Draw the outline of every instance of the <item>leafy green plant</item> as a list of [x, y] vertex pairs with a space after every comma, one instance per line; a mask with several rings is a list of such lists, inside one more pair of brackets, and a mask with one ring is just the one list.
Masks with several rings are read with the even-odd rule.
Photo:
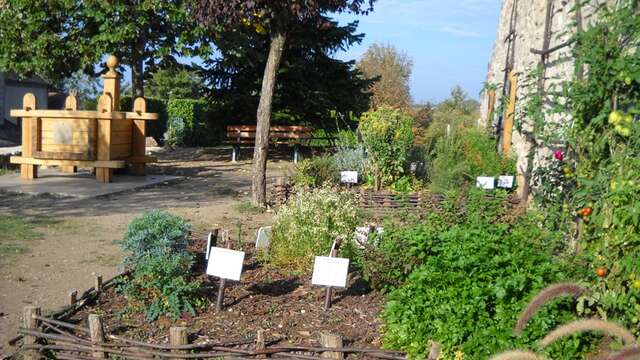
[[333, 156], [325, 155], [321, 156], [315, 157], [309, 159], [305, 159], [298, 163], [296, 167], [296, 171], [293, 177], [293, 181], [296, 185], [316, 187], [324, 185], [325, 183], [332, 184], [336, 184], [339, 179], [339, 171], [337, 167], [336, 162]]
[[180, 317], [184, 312], [195, 315], [194, 305], [200, 284], [199, 282], [190, 280], [190, 270], [193, 263], [192, 256], [186, 253], [170, 254], [165, 256], [147, 255], [137, 260], [136, 265], [132, 273], [119, 283], [118, 289], [127, 297], [129, 310], [133, 312], [143, 311], [147, 320], [152, 321], [163, 315], [169, 315], [175, 319]]
[[367, 160], [364, 153], [364, 149], [361, 147], [356, 148], [339, 148], [333, 156], [338, 171], [357, 171], [361, 177], [365, 173], [367, 164]]
[[341, 237], [348, 242], [353, 238], [355, 228], [359, 220], [359, 211], [355, 200], [351, 194], [329, 187], [324, 187], [308, 191], [298, 191], [297, 195], [279, 209], [275, 217], [270, 240], [270, 246], [265, 259], [272, 265], [286, 268], [293, 271], [308, 272], [315, 256], [328, 254], [332, 243], [337, 237]]
[[135, 219], [130, 223], [120, 244], [121, 248], [127, 253], [123, 263], [133, 272], [120, 281], [118, 289], [127, 297], [129, 311], [143, 311], [147, 319], [152, 321], [165, 314], [177, 318], [184, 312], [194, 313], [193, 302], [194, 293], [199, 287], [199, 282], [190, 280], [193, 256], [187, 251], [189, 224], [181, 218], [161, 210], [153, 210]]
[[[510, 330], [515, 324], [519, 313], [530, 297], [549, 283], [566, 279], [566, 266], [552, 255], [548, 238], [556, 235], [539, 228], [535, 222], [525, 217], [512, 226], [490, 223], [479, 218], [460, 224], [456, 224], [443, 231], [432, 231], [417, 238], [424, 243], [422, 265], [413, 271], [404, 285], [390, 293], [382, 317], [385, 323], [384, 343], [387, 347], [403, 349], [416, 358], [425, 357], [429, 340], [437, 341], [442, 345], [445, 358], [452, 358], [455, 352], [463, 353], [465, 358], [487, 358], [490, 354], [517, 346], [529, 346], [542, 334], [554, 327], [559, 319], [569, 319], [572, 315], [568, 304], [552, 309], [543, 309], [544, 314], [531, 321], [521, 338], [510, 335]], [[564, 344], [562, 351], [571, 354], [582, 351], [583, 342]]]
[[364, 145], [371, 160], [372, 170], [377, 181], [377, 188], [393, 182], [405, 173], [408, 154], [413, 145], [414, 137], [412, 128], [413, 119], [403, 111], [386, 107], [382, 107], [377, 110], [368, 112], [362, 115], [360, 122], [359, 129], [362, 134]]
[[431, 183], [431, 187], [434, 192], [443, 192], [447, 190], [459, 188], [470, 183], [475, 183], [476, 176], [495, 176], [515, 173], [515, 162], [509, 157], [497, 153], [495, 140], [491, 139], [483, 129], [461, 127], [456, 129], [448, 136], [441, 137], [436, 143], [433, 153], [433, 158], [429, 172]]
[[162, 210], [156, 209], [146, 213], [139, 217], [133, 219], [129, 225], [120, 244], [122, 250], [128, 254], [125, 258], [125, 265], [132, 266], [136, 266], [138, 260], [148, 255], [155, 256], [162, 256], [168, 254], [185, 253], [188, 242], [188, 235], [190, 226], [186, 221], [179, 217]]

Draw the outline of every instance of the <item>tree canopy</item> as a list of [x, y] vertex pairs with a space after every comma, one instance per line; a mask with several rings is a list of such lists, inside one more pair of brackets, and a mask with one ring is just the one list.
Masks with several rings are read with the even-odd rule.
[[410, 109], [412, 104], [409, 82], [412, 70], [412, 61], [408, 55], [400, 51], [391, 45], [372, 44], [361, 57], [357, 64], [358, 67], [365, 77], [375, 80], [370, 89], [372, 95], [371, 102], [374, 109], [385, 105], [397, 108]]
[[153, 72], [156, 68], [167, 63], [175, 63], [177, 57], [192, 54], [209, 43], [200, 41], [201, 29], [190, 14], [184, 0], [118, 0], [106, 2], [94, 1], [50, 0], [6, 0], [0, 13], [0, 69], [12, 71], [21, 76], [36, 74], [53, 81], [59, 80], [80, 69], [93, 75], [95, 64], [100, 62], [104, 54], [115, 54], [122, 64], [131, 66], [134, 95], [139, 96], [143, 94], [143, 80], [145, 71]]

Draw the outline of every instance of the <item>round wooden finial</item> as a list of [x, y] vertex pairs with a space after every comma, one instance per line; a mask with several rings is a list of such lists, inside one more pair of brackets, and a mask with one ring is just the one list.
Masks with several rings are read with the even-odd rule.
[[107, 67], [112, 71], [114, 71], [116, 67], [117, 67], [119, 63], [117, 57], [113, 55], [110, 55], [107, 60], [106, 63]]

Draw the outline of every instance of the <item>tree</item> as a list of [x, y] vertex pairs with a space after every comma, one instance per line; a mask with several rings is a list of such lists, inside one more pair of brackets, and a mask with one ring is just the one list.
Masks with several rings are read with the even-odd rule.
[[409, 82], [412, 70], [412, 61], [407, 54], [400, 52], [392, 45], [382, 45], [373, 43], [362, 56], [357, 65], [361, 72], [368, 78], [378, 80], [372, 84], [370, 89], [372, 96], [371, 102], [374, 109], [383, 106], [388, 106], [401, 109], [410, 110], [412, 103]]
[[158, 68], [177, 63], [177, 56], [193, 54], [199, 47], [206, 47], [207, 43], [200, 40], [201, 29], [191, 17], [183, 0], [116, 0], [112, 1], [30, 0], [5, 0], [0, 15], [0, 69], [13, 71], [22, 76], [38, 74], [52, 81], [57, 81], [80, 69], [93, 74], [95, 64], [101, 61], [105, 54], [115, 54], [121, 63], [131, 67], [131, 80], [134, 96], [142, 96], [145, 70], [153, 72]]
[[167, 99], [172, 98], [180, 99], [195, 98], [200, 98], [204, 91], [204, 81], [196, 72], [185, 69], [159, 69], [151, 75], [151, 78], [146, 87], [146, 95], [150, 97]]
[[479, 103], [475, 100], [468, 98], [468, 94], [459, 86], [455, 86], [451, 91], [449, 98], [444, 100], [435, 106], [431, 114], [431, 121], [424, 132], [424, 138], [423, 142], [429, 150], [433, 149], [438, 138], [446, 135], [447, 127], [453, 129], [456, 127], [464, 127], [468, 128], [477, 126], [477, 121], [479, 117]]
[[[302, 21], [306, 21], [320, 20], [323, 14], [349, 11], [355, 13], [365, 13], [371, 10], [375, 0], [309, 0], [302, 2], [295, 0], [200, 0], [195, 4], [196, 16], [203, 24], [216, 27], [228, 27], [237, 28], [247, 24], [254, 26], [257, 31], [267, 33], [269, 37], [269, 49], [261, 86], [260, 99], [257, 111], [257, 125], [253, 160], [252, 203], [258, 206], [266, 206], [266, 167], [273, 96], [276, 85], [276, 78], [289, 32], [294, 25]], [[317, 21], [318, 28], [324, 25]]]
[[[276, 86], [273, 102], [273, 118], [279, 124], [305, 124], [317, 128], [332, 129], [338, 126], [351, 125], [336, 119], [349, 119], [352, 114], [356, 117], [369, 108], [369, 95], [366, 90], [370, 84], [369, 80], [364, 80], [353, 61], [344, 61], [334, 58], [333, 54], [339, 50], [344, 50], [361, 41], [364, 35], [356, 33], [357, 21], [341, 26], [327, 17], [323, 17], [322, 24], [329, 24], [318, 29], [316, 22], [306, 21], [295, 25], [289, 33], [285, 47], [278, 77], [279, 83], [287, 86]], [[201, 72], [208, 83], [214, 85], [211, 94], [212, 98], [225, 104], [228, 119], [234, 123], [242, 124], [255, 118], [255, 109], [258, 105], [260, 96], [261, 79], [264, 72], [269, 44], [266, 35], [258, 33], [252, 26], [222, 34], [216, 41], [217, 51], [221, 56], [210, 56]]]

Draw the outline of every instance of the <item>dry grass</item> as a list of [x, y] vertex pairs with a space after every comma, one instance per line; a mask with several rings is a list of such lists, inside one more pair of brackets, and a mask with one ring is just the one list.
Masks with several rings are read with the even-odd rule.
[[553, 299], [562, 296], [570, 295], [577, 297], [586, 292], [587, 290], [579, 285], [574, 283], [559, 283], [550, 286], [541, 291], [527, 306], [523, 311], [520, 316], [514, 329], [515, 334], [521, 333], [527, 323], [544, 304]]
[[564, 325], [557, 328], [548, 334], [539, 342], [539, 346], [543, 348], [563, 337], [586, 331], [597, 331], [622, 339], [627, 345], [634, 344], [636, 341], [635, 337], [626, 329], [616, 324], [602, 320], [596, 319], [589, 319], [585, 320], [578, 320]]

